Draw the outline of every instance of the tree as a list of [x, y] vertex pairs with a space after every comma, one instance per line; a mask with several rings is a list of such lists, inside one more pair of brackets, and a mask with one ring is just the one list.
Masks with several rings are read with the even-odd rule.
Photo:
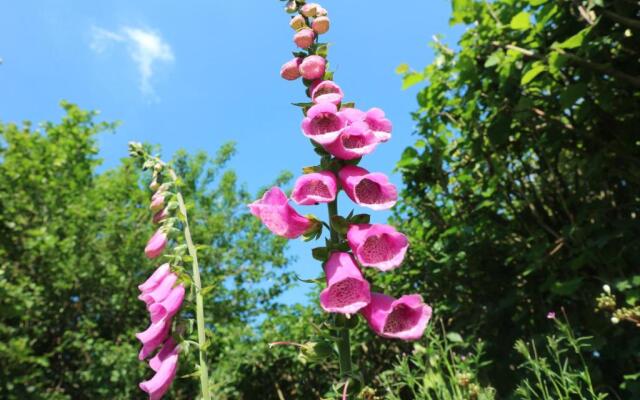
[[[155, 266], [142, 255], [144, 246], [153, 229], [148, 208], [150, 193], [141, 183], [146, 181], [130, 159], [123, 159], [118, 167], [103, 173], [95, 172], [100, 162], [95, 137], [100, 132], [116, 129], [114, 124], [95, 122], [95, 114], [63, 102], [66, 114], [60, 123], [45, 123], [40, 131], [30, 125], [0, 124], [0, 397], [8, 399], [130, 399], [139, 395], [138, 383], [151, 372], [137, 358], [139, 344], [133, 335], [146, 327], [144, 304], [137, 300], [138, 286]], [[199, 245], [204, 287], [219, 283], [217, 291], [210, 291], [206, 300], [209, 320], [221, 329], [211, 333], [212, 354], [218, 354], [229, 338], [218, 335], [245, 325], [260, 315], [271, 315], [279, 306], [273, 300], [290, 282], [284, 250], [286, 242], [270, 235], [248, 213], [245, 206], [254, 196], [238, 184], [235, 174], [224, 167], [235, 151], [231, 143], [221, 148], [213, 159], [202, 152], [192, 156], [180, 151], [172, 162], [185, 182], [183, 192], [190, 209], [194, 240]], [[194, 398], [195, 385], [182, 384], [171, 398]], [[187, 367], [194, 364], [185, 360], [180, 376], [192, 373]], [[267, 285], [266, 277], [276, 283]], [[219, 362], [214, 356], [210, 364]]]
[[452, 329], [484, 339], [487, 345], [492, 383], [505, 393], [514, 387], [513, 371], [519, 362], [509, 357], [516, 338], [540, 334], [551, 327], [545, 320], [548, 311], [564, 308], [579, 335], [593, 335], [598, 356], [588, 357], [598, 386], [628, 396], [640, 393], [632, 381], [639, 366], [640, 342], [633, 325], [612, 325], [604, 316], [594, 313], [595, 299], [604, 283], [612, 283], [630, 305], [636, 304], [640, 291], [637, 261], [640, 257], [640, 202], [640, 150], [637, 133], [640, 122], [640, 66], [637, 61], [640, 38], [637, 3], [624, 0], [568, 1], [530, 0], [501, 0], [493, 1], [453, 0], [453, 23], [468, 24], [456, 51], [436, 40], [436, 61], [420, 72], [401, 66], [405, 87], [428, 81], [417, 97], [419, 108], [413, 115], [420, 138], [404, 152], [398, 165], [406, 185], [403, 207], [395, 214], [406, 232], [412, 232], [410, 261], [423, 269], [418, 275], [410, 263], [401, 279], [405, 287], [424, 291], [438, 308], [435, 314], [447, 318]]

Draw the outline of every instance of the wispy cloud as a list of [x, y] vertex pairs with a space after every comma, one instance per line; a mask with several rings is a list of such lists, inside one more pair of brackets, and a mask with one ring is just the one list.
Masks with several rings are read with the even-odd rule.
[[95, 52], [99, 54], [104, 53], [107, 48], [114, 43], [120, 43], [127, 46], [129, 55], [137, 67], [140, 79], [140, 89], [144, 95], [153, 95], [154, 91], [151, 81], [156, 65], [160, 63], [172, 63], [175, 58], [170, 45], [164, 41], [158, 32], [147, 29], [125, 26], [116, 31], [111, 31], [98, 27], [92, 27], [90, 48]]

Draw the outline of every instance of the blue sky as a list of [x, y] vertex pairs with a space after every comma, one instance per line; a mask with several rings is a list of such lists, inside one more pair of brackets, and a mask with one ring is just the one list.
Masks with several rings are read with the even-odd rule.
[[[300, 81], [290, 82], [279, 78], [279, 67], [291, 57], [293, 32], [288, 25], [289, 18], [282, 10], [283, 3], [275, 0], [221, 1], [114, 0], [107, 2], [72, 0], [21, 0], [5, 4], [0, 32], [0, 89], [0, 120], [6, 122], [58, 120], [62, 114], [57, 104], [62, 98], [78, 104], [83, 108], [100, 110], [102, 120], [123, 122], [116, 134], [105, 134], [100, 137], [101, 154], [106, 168], [116, 165], [119, 159], [127, 156], [127, 142], [132, 140], [162, 144], [165, 158], [179, 148], [212, 153], [223, 143], [232, 140], [237, 141], [238, 153], [231, 165], [253, 192], [268, 182], [284, 169], [298, 173], [301, 167], [314, 164], [318, 158], [300, 132], [301, 112], [289, 103], [306, 100]], [[393, 70], [403, 62], [419, 69], [431, 62], [433, 55], [428, 45], [433, 34], [444, 34], [446, 43], [455, 44], [461, 28], [449, 28], [450, 1], [446, 0], [405, 0], [401, 2], [352, 0], [328, 0], [321, 3], [328, 10], [333, 26], [322, 39], [331, 43], [329, 57], [336, 81], [344, 90], [346, 99], [365, 109], [376, 106], [384, 109], [394, 125], [393, 138], [364, 160], [361, 167], [390, 174], [403, 149], [415, 141], [410, 113], [418, 107], [415, 98], [417, 88], [402, 92], [400, 79]], [[293, 268], [301, 276], [306, 278], [318, 276], [319, 264], [308, 255], [313, 244], [294, 241], [289, 252], [298, 258]], [[284, 295], [284, 302], [303, 301], [307, 288], [302, 286]], [[297, 207], [303, 213], [325, 214], [319, 207]], [[383, 222], [389, 213], [377, 213], [372, 220]], [[347, 198], [342, 198], [342, 212], [347, 213]], [[401, 186], [400, 177], [394, 173], [391, 180]]]

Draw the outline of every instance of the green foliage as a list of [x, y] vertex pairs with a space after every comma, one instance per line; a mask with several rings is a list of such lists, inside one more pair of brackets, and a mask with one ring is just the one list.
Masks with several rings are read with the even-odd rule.
[[[128, 399], [140, 397], [138, 383], [153, 372], [137, 359], [139, 344], [133, 335], [146, 327], [148, 316], [143, 304], [137, 300], [138, 286], [155, 266], [143, 256], [144, 244], [153, 231], [148, 206], [151, 192], [142, 184], [150, 179], [141, 175], [131, 160], [125, 158], [117, 168], [98, 174], [96, 134], [116, 127], [111, 124], [94, 122], [95, 114], [63, 102], [66, 114], [60, 123], [45, 123], [37, 130], [30, 125], [0, 124], [0, 399]], [[255, 197], [237, 183], [236, 175], [224, 167], [234, 152], [233, 144], [222, 147], [212, 160], [202, 152], [192, 156], [180, 151], [172, 161], [184, 182], [183, 192], [188, 203], [194, 240], [199, 245], [204, 288], [219, 282], [226, 283], [207, 293], [207, 318], [225, 333], [237, 330], [264, 313], [271, 315], [279, 306], [272, 301], [292, 280], [283, 268], [288, 264], [283, 252], [286, 242], [271, 235], [247, 212], [245, 204]], [[196, 380], [179, 379], [170, 398], [195, 398]], [[211, 354], [219, 354], [230, 338], [211, 332]], [[181, 357], [181, 376], [191, 374], [194, 363], [186, 354]], [[220, 361], [213, 356], [210, 366]], [[266, 284], [266, 278], [277, 284]]]
[[413, 346], [412, 354], [400, 356], [392, 369], [386, 371], [380, 375], [380, 392], [385, 393], [384, 398], [388, 400], [460, 400], [465, 399], [488, 400], [494, 399], [495, 391], [490, 387], [482, 387], [478, 381], [478, 374], [485, 365], [482, 359], [483, 355], [483, 342], [478, 342], [473, 346], [464, 342], [461, 336], [453, 331], [446, 334], [437, 332], [438, 328], [433, 323], [425, 334], [425, 338]]
[[526, 370], [527, 375], [520, 383], [516, 391], [518, 398], [529, 400], [576, 399], [586, 399], [599, 400], [607, 398], [606, 394], [596, 392], [592, 383], [590, 373], [583, 357], [583, 353], [591, 349], [591, 337], [575, 337], [569, 324], [555, 319], [558, 335], [546, 336], [545, 353], [540, 355], [534, 340], [528, 343], [522, 340], [516, 341], [515, 349], [525, 360], [520, 368]]
[[[414, 113], [419, 139], [405, 150], [398, 164], [406, 185], [396, 218], [412, 243], [407, 265], [391, 276], [382, 276], [377, 284], [400, 291], [416, 290], [425, 293], [452, 330], [485, 339], [488, 359], [493, 361], [486, 371], [497, 389], [505, 395], [514, 389], [518, 361], [509, 352], [517, 338], [546, 333], [546, 311], [565, 307], [580, 335], [594, 336], [594, 347], [602, 357], [586, 359], [596, 385], [627, 399], [640, 394], [629, 385], [622, 387], [624, 376], [632, 376], [639, 370], [640, 338], [630, 324], [612, 325], [607, 317], [594, 313], [595, 300], [603, 283], [632, 282], [639, 279], [637, 261], [640, 257], [640, 149], [638, 142], [640, 99], [640, 36], [636, 4], [625, 0], [587, 1], [501, 0], [492, 1], [454, 0], [452, 23], [473, 23], [462, 36], [457, 51], [437, 41], [435, 61], [419, 73], [402, 65], [403, 86], [415, 85], [421, 79], [429, 83], [417, 94], [418, 108]], [[621, 289], [631, 308], [639, 299], [638, 285], [628, 285]]]

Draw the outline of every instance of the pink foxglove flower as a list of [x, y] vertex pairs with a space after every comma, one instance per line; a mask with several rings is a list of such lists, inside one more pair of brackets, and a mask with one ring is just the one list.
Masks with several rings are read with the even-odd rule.
[[282, 190], [276, 186], [267, 191], [261, 199], [249, 204], [250, 212], [261, 220], [271, 232], [277, 235], [292, 239], [302, 235], [314, 226], [314, 222], [311, 220], [298, 214], [288, 203], [288, 199]]
[[156, 258], [161, 255], [165, 248], [168, 242], [167, 235], [162, 230], [158, 229], [150, 239], [147, 244], [145, 248], [145, 255], [151, 259]]
[[160, 211], [156, 212], [153, 216], [152, 221], [153, 223], [157, 224], [161, 222], [168, 217], [169, 214], [167, 208], [165, 208]]
[[297, 15], [291, 19], [290, 22], [290, 27], [293, 29], [297, 31], [301, 29], [306, 26], [305, 18], [301, 15]]
[[431, 317], [432, 311], [431, 307], [425, 304], [421, 296], [416, 294], [402, 296], [397, 300], [390, 296], [373, 292], [371, 295], [371, 301], [368, 306], [360, 311], [368, 323], [371, 329], [378, 335], [388, 338], [394, 338], [406, 340], [416, 340], [421, 338]]
[[392, 125], [391, 121], [385, 118], [385, 114], [384, 111], [378, 108], [372, 108], [366, 112], [365, 122], [369, 125], [369, 127], [375, 136], [382, 142], [388, 141], [391, 137]]
[[329, 29], [330, 25], [330, 21], [328, 17], [324, 16], [320, 16], [316, 18], [315, 18], [312, 23], [312, 28], [318, 35], [326, 33]]
[[165, 197], [163, 192], [156, 192], [152, 197], [151, 203], [150, 204], [150, 208], [152, 212], [157, 212], [161, 210], [164, 206], [165, 202]]
[[185, 294], [185, 287], [181, 284], [172, 289], [166, 298], [160, 302], [156, 302], [150, 305], [148, 309], [150, 313], [152, 323], [155, 323], [162, 319], [171, 319], [179, 310], [182, 304]]
[[296, 181], [291, 197], [298, 205], [314, 205], [320, 203], [328, 203], [335, 199], [337, 191], [337, 180], [333, 173], [325, 171], [310, 173], [302, 176]]
[[406, 236], [399, 232], [391, 226], [380, 224], [355, 224], [350, 226], [347, 232], [347, 240], [351, 249], [361, 265], [375, 268], [381, 271], [388, 271], [400, 266], [405, 256], [409, 244]]
[[167, 262], [158, 267], [146, 281], [138, 286], [139, 290], [142, 292], [148, 292], [156, 288], [164, 279], [170, 272], [170, 266]]
[[360, 121], [364, 121], [366, 117], [366, 113], [356, 108], [347, 107], [340, 110], [340, 115], [344, 117], [349, 125]]
[[360, 121], [350, 125], [343, 129], [338, 138], [333, 142], [324, 146], [327, 151], [336, 157], [343, 160], [350, 160], [359, 158], [372, 152], [378, 144], [378, 140], [370, 131], [366, 123]]
[[370, 301], [370, 291], [369, 284], [364, 278], [361, 272], [357, 266], [351, 254], [343, 252], [333, 252], [325, 265], [327, 287], [320, 293], [320, 303], [323, 309], [328, 312], [347, 314], [353, 314], [367, 305]]
[[310, 47], [313, 43], [315, 38], [315, 34], [313, 30], [308, 28], [305, 28], [298, 31], [294, 36], [294, 42], [299, 48], [306, 49]]
[[351, 165], [347, 165], [340, 170], [338, 175], [342, 186], [345, 192], [350, 199], [359, 205], [376, 210], [383, 210], [391, 208], [397, 202], [397, 190], [395, 186], [389, 182], [387, 176], [381, 173], [369, 173], [366, 169]]
[[285, 63], [281, 68], [280, 73], [281, 77], [287, 80], [293, 80], [297, 79], [301, 76], [300, 74], [299, 67], [303, 58], [297, 57]]
[[332, 81], [328, 80], [324, 80], [317, 83], [312, 86], [311, 94], [312, 100], [315, 103], [329, 102], [337, 105], [342, 101], [343, 97], [343, 92], [339, 86]]
[[144, 381], [139, 385], [141, 389], [149, 394], [149, 400], [160, 400], [170, 387], [175, 377], [178, 364], [178, 348], [176, 347], [167, 357], [163, 359], [156, 373], [150, 380]]
[[149, 361], [149, 365], [153, 371], [157, 372], [160, 368], [163, 361], [173, 353], [180, 350], [176, 348], [177, 344], [173, 338], [169, 337], [164, 343], [160, 351], [153, 357]]
[[308, 111], [306, 117], [302, 122], [302, 130], [305, 136], [322, 145], [328, 144], [336, 140], [342, 130], [346, 125], [346, 120], [338, 113], [336, 104], [326, 102], [314, 105]]
[[139, 357], [140, 360], [144, 359], [150, 355], [154, 350], [164, 342], [167, 337], [171, 325], [171, 321], [164, 319], [162, 319], [157, 322], [152, 324], [144, 331], [135, 334], [136, 336], [143, 346], [140, 352]]
[[326, 60], [322, 57], [317, 55], [311, 55], [304, 58], [300, 64], [299, 71], [302, 77], [306, 79], [311, 80], [319, 79], [323, 77], [325, 73], [326, 64]]
[[316, 16], [318, 7], [321, 7], [316, 3], [308, 3], [303, 5], [300, 9], [300, 13], [306, 17], [314, 17]]
[[149, 306], [155, 303], [160, 302], [167, 298], [171, 292], [173, 287], [177, 280], [177, 275], [173, 273], [169, 273], [160, 283], [151, 290], [143, 292], [138, 298], [143, 301]]

